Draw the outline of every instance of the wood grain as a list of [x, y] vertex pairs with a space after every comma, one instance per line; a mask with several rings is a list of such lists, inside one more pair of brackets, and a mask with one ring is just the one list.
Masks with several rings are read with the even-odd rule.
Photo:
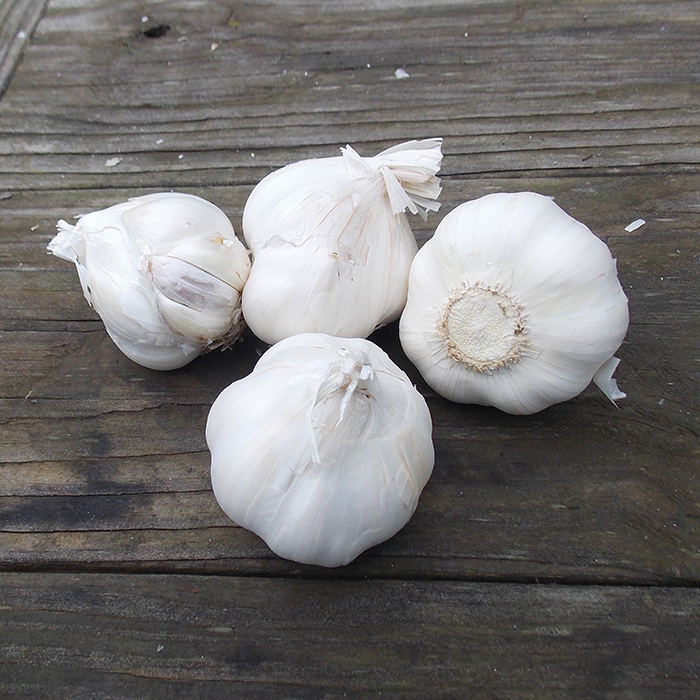
[[41, 699], [103, 697], [118, 700], [136, 697], [201, 698], [367, 698], [472, 698], [517, 697], [531, 700], [671, 697], [684, 700], [697, 697], [700, 669], [697, 634], [700, 617], [699, 590], [613, 587], [520, 586], [445, 582], [317, 581], [178, 576], [39, 575], [0, 575], [0, 691], [5, 697]]
[[10, 81], [14, 71], [20, 60], [34, 30], [47, 4], [47, 0], [0, 0], [0, 98]]
[[[699, 404], [700, 272], [700, 18], [697, 1], [622, 1], [300, 0], [119, 2], [99, 0], [0, 0], [0, 311], [0, 570], [0, 696], [25, 698], [401, 697], [695, 699], [699, 692], [697, 649], [700, 536]], [[549, 195], [609, 244], [630, 302], [631, 321], [616, 377], [628, 397], [615, 408], [595, 388], [532, 417], [513, 417], [482, 407], [454, 405], [433, 394], [401, 352], [395, 323], [372, 335], [425, 394], [433, 417], [437, 465], [413, 519], [398, 535], [339, 570], [304, 567], [279, 559], [255, 536], [227, 521], [211, 494], [204, 426], [211, 402], [227, 384], [249, 373], [266, 346], [249, 333], [233, 349], [203, 356], [181, 370], [161, 374], [136, 366], [118, 352], [83, 297], [74, 268], [45, 251], [57, 222], [149, 192], [177, 189], [203, 196], [223, 208], [240, 233], [243, 207], [255, 183], [276, 168], [303, 158], [333, 156], [348, 142], [366, 156], [402, 140], [444, 136], [442, 208], [413, 230], [422, 245], [445, 215], [463, 201], [497, 191], [534, 191]], [[647, 223], [631, 233], [624, 228], [639, 217]], [[28, 34], [18, 53], [18, 30]]]

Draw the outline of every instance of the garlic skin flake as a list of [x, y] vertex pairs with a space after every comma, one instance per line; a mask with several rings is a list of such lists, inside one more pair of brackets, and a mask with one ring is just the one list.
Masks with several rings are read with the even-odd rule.
[[583, 224], [570, 217], [548, 197], [528, 192], [492, 194], [460, 205], [443, 219], [433, 236], [418, 253], [411, 269], [407, 304], [399, 324], [402, 347], [435, 392], [453, 401], [494, 406], [511, 414], [531, 414], [580, 394], [593, 379], [612, 401], [624, 397], [611, 376], [619, 361], [613, 356], [621, 344], [628, 328], [628, 303], [617, 277], [616, 264], [606, 245]]
[[259, 338], [270, 344], [297, 333], [318, 332], [347, 337], [366, 337], [377, 328], [398, 318], [406, 300], [408, 272], [417, 247], [405, 210], [424, 216], [440, 207], [435, 201], [441, 190], [437, 176], [441, 161], [441, 138], [403, 143], [369, 158], [362, 158], [349, 146], [341, 150], [342, 156], [301, 161], [287, 166], [265, 177], [250, 194], [243, 215], [243, 236], [253, 255], [252, 271], [243, 294], [243, 314], [248, 325]]
[[434, 459], [431, 416], [425, 401], [406, 376], [379, 347], [364, 339], [346, 339], [320, 334], [301, 334], [282, 340], [265, 352], [250, 375], [229, 385], [214, 402], [207, 421], [206, 438], [211, 454], [211, 482], [219, 506], [235, 523], [258, 534], [278, 556], [301, 563], [335, 567], [349, 563], [363, 551], [393, 536], [406, 524], [415, 511], [420, 493], [431, 475]]
[[250, 260], [244, 245], [237, 239], [230, 221], [222, 211], [208, 201], [193, 195], [178, 193], [158, 193], [134, 198], [106, 209], [82, 215], [75, 227], [61, 220], [57, 225], [59, 233], [48, 245], [49, 252], [76, 265], [85, 298], [101, 317], [108, 333], [120, 350], [136, 363], [155, 370], [170, 370], [184, 366], [206, 349], [230, 345], [240, 334], [242, 327], [240, 296], [250, 270]]

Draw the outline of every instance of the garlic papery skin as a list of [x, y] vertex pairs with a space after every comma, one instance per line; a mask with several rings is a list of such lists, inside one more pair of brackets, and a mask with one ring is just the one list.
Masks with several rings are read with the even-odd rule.
[[408, 274], [417, 246], [405, 210], [427, 216], [427, 210], [437, 210], [440, 187], [437, 175], [441, 161], [441, 138], [403, 143], [370, 158], [362, 158], [349, 146], [341, 150], [343, 156], [307, 160], [291, 164], [265, 177], [252, 191], [243, 213], [243, 236], [253, 255], [253, 267], [243, 295], [243, 314], [252, 331], [261, 339], [270, 344], [297, 333], [318, 332], [347, 337], [366, 337], [377, 328], [398, 318], [406, 300]]
[[494, 406], [511, 414], [530, 414], [579, 395], [593, 379], [612, 401], [624, 397], [611, 376], [619, 360], [613, 356], [624, 339], [628, 325], [628, 302], [617, 277], [616, 264], [607, 246], [583, 224], [570, 217], [548, 197], [528, 192], [492, 194], [460, 205], [443, 218], [434, 235], [417, 254], [410, 272], [408, 300], [399, 325], [401, 346], [427, 382], [438, 394], [453, 401]]
[[320, 334], [299, 334], [281, 341], [263, 353], [252, 374], [231, 384], [216, 399], [207, 418], [206, 437], [211, 454], [211, 482], [219, 506], [235, 523], [258, 534], [277, 555], [301, 563], [335, 567], [349, 563], [363, 551], [393, 536], [406, 524], [415, 511], [421, 491], [431, 475], [434, 461], [431, 417], [425, 401], [401, 369], [378, 347], [366, 339], [346, 339]]
[[122, 352], [135, 362], [151, 369], [168, 370], [182, 367], [206, 349], [231, 345], [242, 331], [241, 293], [250, 271], [250, 258], [244, 245], [237, 239], [228, 217], [215, 205], [197, 196], [180, 193], [158, 193], [134, 198], [106, 209], [83, 215], [75, 226], [60, 220], [57, 225], [59, 233], [47, 247], [54, 255], [75, 263], [85, 298], [102, 319], [109, 335]]

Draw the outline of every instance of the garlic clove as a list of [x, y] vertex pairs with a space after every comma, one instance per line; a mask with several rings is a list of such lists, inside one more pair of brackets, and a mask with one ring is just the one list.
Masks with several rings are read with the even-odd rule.
[[240, 293], [248, 277], [251, 265], [248, 253], [245, 249], [237, 240], [225, 238], [219, 234], [206, 234], [199, 236], [192, 236], [178, 243], [168, 251], [167, 256], [176, 259], [200, 269], [204, 272], [220, 280]]
[[191, 238], [209, 235], [214, 239], [222, 238], [226, 240], [236, 241], [230, 221], [223, 211], [203, 198], [184, 193], [168, 192], [140, 196], [100, 212], [104, 225], [109, 225], [110, 221], [118, 212], [127, 230], [138, 231], [139, 238], [154, 251], [167, 252], [174, 246]]
[[437, 210], [438, 204], [431, 200], [441, 192], [436, 174], [441, 162], [440, 138], [398, 145], [371, 158], [362, 158], [348, 145], [339, 157], [308, 160], [289, 165], [263, 179], [249, 196], [243, 215], [243, 234], [253, 254], [253, 266], [242, 297], [243, 314], [254, 333], [269, 344], [296, 333], [320, 332], [351, 337], [365, 337], [378, 327], [398, 318], [406, 300], [408, 271], [417, 247], [404, 209], [425, 215], [427, 210]]
[[224, 309], [228, 306], [236, 304], [239, 295], [231, 293], [231, 286], [195, 265], [171, 256], [153, 255], [148, 259], [147, 268], [154, 286], [166, 297], [181, 304], [186, 305], [194, 311], [213, 310]]
[[241, 331], [240, 294], [250, 269], [250, 260], [243, 244], [237, 239], [226, 215], [214, 205], [196, 196], [177, 193], [160, 193], [136, 198], [109, 208], [84, 215], [75, 226], [59, 221], [57, 235], [49, 245], [50, 252], [75, 264], [86, 299], [102, 318], [108, 333], [118, 347], [132, 360], [152, 369], [167, 370], [183, 366], [207, 349], [232, 343]]
[[233, 316], [228, 313], [222, 313], [221, 309], [212, 304], [210, 308], [195, 308], [179, 302], [165, 295], [159, 289], [155, 289], [152, 294], [161, 318], [174, 335], [191, 338], [195, 342], [208, 345], [225, 335], [230, 327]]
[[448, 214], [414, 260], [409, 281], [408, 301], [400, 322], [401, 343], [432, 389], [454, 401], [492, 405], [511, 413], [528, 414], [580, 394], [620, 346], [628, 326], [627, 300], [617, 278], [616, 265], [606, 245], [586, 227], [562, 211], [551, 199], [532, 193], [490, 195], [461, 205]]
[[377, 346], [363, 339], [346, 339], [320, 334], [300, 334], [278, 342], [262, 356], [251, 375], [228, 386], [214, 402], [207, 421], [206, 436], [212, 457], [211, 470], [212, 486], [218, 503], [234, 522], [260, 535], [277, 555], [303, 563], [333, 567], [347, 564], [366, 549], [394, 535], [413, 515], [421, 492], [431, 474], [434, 460], [430, 414], [424, 400], [401, 370]]
[[226, 334], [231, 324], [233, 315], [239, 311], [240, 295], [230, 285], [190, 264], [169, 256], [152, 256], [148, 262], [148, 268], [153, 284], [154, 299], [163, 320], [174, 334], [195, 339], [208, 344]]

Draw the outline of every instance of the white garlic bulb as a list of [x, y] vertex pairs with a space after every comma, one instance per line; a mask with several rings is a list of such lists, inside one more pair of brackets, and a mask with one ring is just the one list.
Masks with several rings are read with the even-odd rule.
[[429, 411], [425, 401], [406, 376], [379, 347], [364, 339], [346, 339], [320, 334], [301, 334], [282, 340], [265, 352], [250, 375], [229, 385], [214, 402], [207, 421], [206, 438], [211, 454], [212, 489], [221, 508], [234, 522], [258, 534], [277, 555], [302, 563], [334, 567], [347, 564], [368, 548], [390, 538], [407, 523], [432, 472], [434, 458]]
[[244, 245], [237, 239], [230, 221], [222, 211], [208, 201], [193, 195], [178, 193], [159, 193], [134, 198], [126, 202], [82, 216], [75, 226], [60, 220], [57, 225], [59, 233], [47, 246], [54, 255], [75, 263], [85, 298], [101, 317], [110, 336], [120, 350], [135, 362], [151, 369], [168, 370], [184, 366], [207, 348], [230, 345], [242, 329], [240, 296], [250, 270], [250, 260]]
[[436, 393], [454, 401], [494, 406], [511, 414], [531, 414], [580, 394], [593, 379], [612, 401], [624, 397], [611, 376], [619, 360], [613, 356], [622, 342], [628, 326], [627, 299], [617, 278], [616, 264], [606, 245], [581, 223], [566, 214], [548, 197], [531, 193], [489, 195], [461, 205], [448, 214], [416, 256], [410, 274], [408, 300], [400, 322], [400, 340], [407, 355]]
[[440, 187], [436, 175], [441, 163], [441, 138], [403, 143], [370, 158], [362, 158], [349, 146], [341, 150], [342, 156], [293, 163], [265, 177], [254, 189], [246, 204], [243, 217], [243, 235], [253, 254], [253, 267], [243, 295], [243, 314], [253, 333], [269, 344], [296, 333], [319, 332], [348, 337], [367, 337], [374, 329], [398, 318], [405, 303], [408, 273], [417, 246], [404, 210], [426, 216], [428, 210], [437, 210]]

